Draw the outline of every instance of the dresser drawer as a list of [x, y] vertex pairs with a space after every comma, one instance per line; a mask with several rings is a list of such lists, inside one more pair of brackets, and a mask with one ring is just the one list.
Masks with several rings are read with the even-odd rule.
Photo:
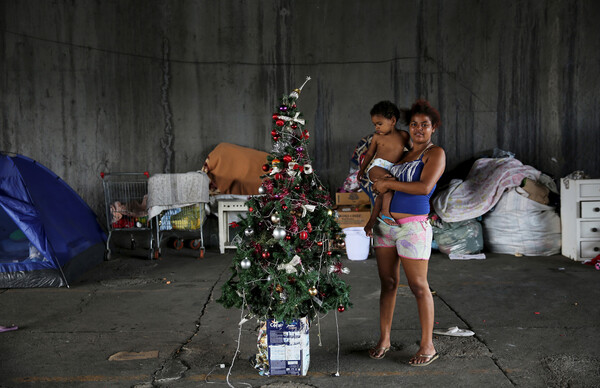
[[599, 255], [600, 253], [600, 241], [584, 241], [580, 242], [580, 256], [583, 258], [593, 258]]
[[579, 204], [581, 204], [581, 218], [600, 218], [600, 201], [583, 201]]
[[600, 242], [600, 220], [596, 221], [581, 221], [580, 226], [580, 237], [585, 238], [597, 238]]
[[580, 186], [580, 196], [583, 197], [600, 197], [600, 183], [581, 183]]

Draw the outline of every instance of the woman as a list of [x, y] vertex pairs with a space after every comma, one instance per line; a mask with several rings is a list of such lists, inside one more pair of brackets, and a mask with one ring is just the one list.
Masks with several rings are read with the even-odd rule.
[[439, 112], [425, 100], [417, 100], [405, 114], [404, 121], [409, 127], [413, 148], [405, 153], [399, 162], [390, 169], [390, 177], [373, 182], [373, 190], [380, 194], [390, 191], [395, 192], [390, 207], [390, 212], [398, 225], [389, 225], [381, 220], [366, 224], [365, 230], [369, 236], [373, 235], [381, 287], [380, 302], [380, 337], [376, 346], [368, 352], [373, 359], [382, 359], [389, 350], [391, 345], [390, 334], [400, 274], [400, 265], [402, 265], [410, 288], [416, 299], [421, 329], [421, 338], [419, 351], [408, 361], [411, 366], [427, 366], [439, 357], [435, 350], [432, 339], [434, 316], [434, 304], [427, 279], [428, 263], [431, 251], [432, 230], [428, 221], [429, 207], [429, 199], [445, 168], [446, 159], [444, 149], [433, 144], [431, 138], [441, 124]]

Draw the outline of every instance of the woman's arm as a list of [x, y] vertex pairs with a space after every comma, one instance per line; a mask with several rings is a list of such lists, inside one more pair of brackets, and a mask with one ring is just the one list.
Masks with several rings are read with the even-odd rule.
[[429, 150], [424, 157], [424, 166], [421, 175], [420, 181], [412, 182], [398, 182], [395, 178], [378, 180], [373, 185], [373, 190], [382, 193], [389, 191], [401, 191], [408, 194], [423, 195], [429, 194], [441, 176], [444, 171], [446, 162], [445, 151], [440, 147], [436, 147]]

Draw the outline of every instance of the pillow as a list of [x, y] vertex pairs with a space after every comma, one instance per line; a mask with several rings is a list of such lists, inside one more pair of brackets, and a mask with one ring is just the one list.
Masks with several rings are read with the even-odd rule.
[[261, 151], [228, 143], [219, 143], [209, 154], [204, 164], [203, 171], [210, 177], [211, 184], [215, 186], [219, 193], [224, 194], [257, 195], [262, 182], [261, 176], [265, 174], [261, 167], [267, 162], [268, 153]]

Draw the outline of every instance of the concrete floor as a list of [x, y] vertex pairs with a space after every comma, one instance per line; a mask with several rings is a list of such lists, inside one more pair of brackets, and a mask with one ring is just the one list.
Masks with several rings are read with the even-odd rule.
[[[216, 249], [209, 249], [204, 260], [195, 259], [189, 251], [163, 251], [163, 260], [150, 261], [126, 251], [103, 263], [68, 289], [18, 289], [0, 290], [0, 325], [17, 324], [20, 330], [0, 334], [0, 387], [176, 387], [221, 386], [322, 387], [419, 386], [436, 387], [585, 387], [600, 386], [600, 271], [561, 256], [543, 257], [517, 257], [489, 253], [485, 260], [451, 261], [444, 254], [434, 253], [430, 267], [430, 285], [435, 292], [436, 328], [458, 327], [474, 330], [475, 337], [455, 337], [435, 336], [434, 341], [441, 358], [428, 367], [417, 368], [407, 365], [407, 360], [418, 350], [419, 328], [415, 302], [406, 284], [400, 288], [393, 328], [393, 350], [382, 360], [371, 360], [366, 351], [378, 338], [378, 283], [375, 259], [359, 262], [343, 261], [352, 271], [346, 278], [352, 287], [353, 308], [337, 314], [340, 338], [339, 365], [335, 313], [330, 314], [313, 323], [310, 333], [311, 347], [310, 369], [306, 377], [284, 376], [261, 377], [248, 361], [256, 351], [257, 321], [249, 321], [242, 326], [239, 356], [227, 375], [237, 344], [240, 310], [225, 310], [216, 300], [220, 295], [220, 286], [227, 277], [233, 250], [221, 256]], [[109, 361], [110, 356], [120, 351], [133, 352], [159, 351], [157, 357], [137, 360]], [[340, 377], [332, 377], [339, 368]]]

